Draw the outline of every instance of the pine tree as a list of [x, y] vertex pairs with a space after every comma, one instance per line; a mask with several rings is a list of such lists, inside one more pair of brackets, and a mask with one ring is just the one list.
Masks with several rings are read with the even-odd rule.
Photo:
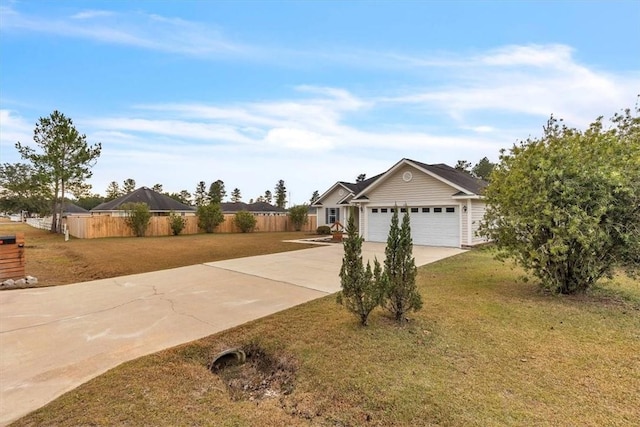
[[384, 299], [382, 304], [393, 316], [395, 320], [401, 323], [405, 321], [408, 311], [418, 311], [422, 306], [422, 301], [416, 285], [417, 268], [412, 253], [412, 243], [409, 212], [407, 208], [400, 228], [398, 224], [398, 209], [396, 205], [392, 219], [385, 252], [385, 269], [384, 273], [386, 286]]
[[279, 180], [275, 188], [275, 205], [280, 208], [285, 208], [286, 206], [286, 188], [284, 180]]
[[197, 207], [203, 206], [209, 204], [209, 196], [206, 190], [206, 185], [205, 181], [200, 181], [197, 185], [194, 195], [194, 202]]
[[232, 203], [236, 203], [241, 201], [241, 192], [239, 188], [234, 188], [234, 189], [231, 194], [231, 201]]
[[124, 179], [122, 190], [123, 194], [128, 194], [134, 191], [136, 187], [136, 182], [133, 178], [129, 178], [125, 180]]
[[344, 247], [344, 255], [340, 272], [341, 284], [341, 290], [337, 296], [337, 302], [344, 306], [358, 317], [361, 324], [366, 327], [369, 315], [374, 308], [379, 305], [385, 288], [380, 263], [375, 259], [373, 272], [369, 261], [364, 269], [362, 254], [363, 237], [359, 236], [353, 213], [349, 218], [346, 230], [347, 236], [343, 243]]
[[47, 178], [43, 184], [51, 186], [53, 195], [51, 202], [52, 213], [51, 232], [59, 232], [63, 212], [64, 202], [67, 192], [79, 197], [85, 194], [89, 186], [84, 182], [92, 177], [91, 170], [101, 153], [101, 144], [89, 145], [84, 134], [80, 134], [73, 124], [72, 120], [57, 110], [47, 117], [40, 117], [34, 130], [33, 139], [38, 149], [17, 142], [16, 147], [22, 158], [29, 161], [35, 169], [40, 177]]
[[210, 185], [208, 196], [209, 194], [209, 202], [218, 204], [222, 202], [226, 196], [225, 183], [221, 180], [217, 180]]
[[106, 194], [105, 201], [110, 201], [120, 197], [121, 193], [119, 186], [119, 185], [116, 181], [112, 181], [108, 186], [106, 190]]

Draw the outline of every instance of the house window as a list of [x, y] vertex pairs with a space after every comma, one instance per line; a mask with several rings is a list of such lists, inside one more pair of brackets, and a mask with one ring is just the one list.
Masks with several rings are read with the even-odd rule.
[[400, 211], [402, 213], [406, 213], [407, 211], [407, 209], [405, 208], [401, 208]]
[[325, 216], [326, 224], [333, 224], [340, 221], [339, 208], [326, 208], [325, 211]]
[[430, 212], [430, 208], [426, 207], [423, 207], [422, 209], [422, 213], [428, 213]]
[[447, 207], [446, 210], [447, 213], [454, 213], [455, 211], [455, 207]]
[[440, 213], [442, 212], [442, 208], [438, 207], [437, 207], [435, 208], [434, 209], [434, 213]]
[[411, 213], [418, 213], [419, 211], [419, 209], [417, 208], [411, 208]]
[[378, 209], [377, 208], [373, 208], [372, 211], [372, 213], [378, 213]]
[[390, 211], [392, 213], [396, 212], [395, 211], [395, 208], [391, 208]]
[[382, 208], [380, 209], [381, 213], [387, 213], [388, 211], [388, 209], [386, 208]]

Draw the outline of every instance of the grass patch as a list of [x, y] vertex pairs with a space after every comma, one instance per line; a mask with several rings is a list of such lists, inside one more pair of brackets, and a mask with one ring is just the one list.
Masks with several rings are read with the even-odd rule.
[[[369, 327], [363, 328], [329, 296], [241, 326], [228, 331], [123, 364], [14, 423], [18, 426], [65, 426], [88, 425], [345, 426], [436, 425], [459, 426], [524, 425], [551, 426], [561, 425], [608, 426], [636, 425], [640, 415], [640, 287], [637, 282], [621, 280], [605, 282], [592, 293], [580, 297], [550, 296], [540, 292], [535, 284], [517, 282], [521, 272], [494, 261], [486, 250], [475, 250], [419, 269], [418, 283], [425, 307], [400, 328], [380, 308], [372, 313]], [[277, 366], [289, 366], [290, 391], [240, 399], [228, 390], [229, 378], [211, 373], [207, 367], [212, 357], [224, 348], [254, 346], [270, 356], [267, 372], [278, 371]]]
[[26, 266], [26, 274], [37, 277], [39, 286], [60, 285], [154, 271], [228, 259], [302, 249], [313, 245], [290, 243], [282, 241], [310, 237], [301, 232], [227, 234], [207, 234], [136, 238], [72, 239], [65, 243], [63, 236], [17, 223], [0, 224], [2, 233], [11, 234], [17, 232], [25, 232]]

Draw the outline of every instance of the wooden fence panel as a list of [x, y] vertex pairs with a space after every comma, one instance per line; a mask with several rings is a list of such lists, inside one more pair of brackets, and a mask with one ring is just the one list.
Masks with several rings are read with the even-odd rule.
[[[133, 233], [126, 223], [125, 218], [102, 215], [103, 216], [70, 216], [65, 219], [70, 235], [77, 238], [132, 237]], [[255, 231], [260, 232], [272, 232], [295, 231], [288, 216], [256, 216], [257, 221]], [[163, 236], [172, 235], [168, 216], [153, 216], [151, 220], [145, 236]], [[225, 221], [216, 228], [215, 232], [222, 233], [239, 233], [240, 231], [234, 222], [234, 214], [225, 214]], [[199, 233], [196, 216], [184, 216], [186, 224], [181, 234], [185, 235]], [[317, 216], [310, 216], [307, 224], [303, 226], [302, 231], [313, 232], [317, 227]]]

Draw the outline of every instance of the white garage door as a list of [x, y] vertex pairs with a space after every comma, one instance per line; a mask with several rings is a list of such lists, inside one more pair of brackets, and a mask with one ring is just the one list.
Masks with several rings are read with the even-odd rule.
[[[458, 206], [431, 206], [427, 207], [409, 208], [413, 243], [419, 245], [459, 247], [460, 243], [460, 215]], [[368, 208], [368, 232], [367, 241], [386, 242], [394, 207], [385, 208]], [[399, 212], [399, 224], [401, 224], [403, 212]]]

